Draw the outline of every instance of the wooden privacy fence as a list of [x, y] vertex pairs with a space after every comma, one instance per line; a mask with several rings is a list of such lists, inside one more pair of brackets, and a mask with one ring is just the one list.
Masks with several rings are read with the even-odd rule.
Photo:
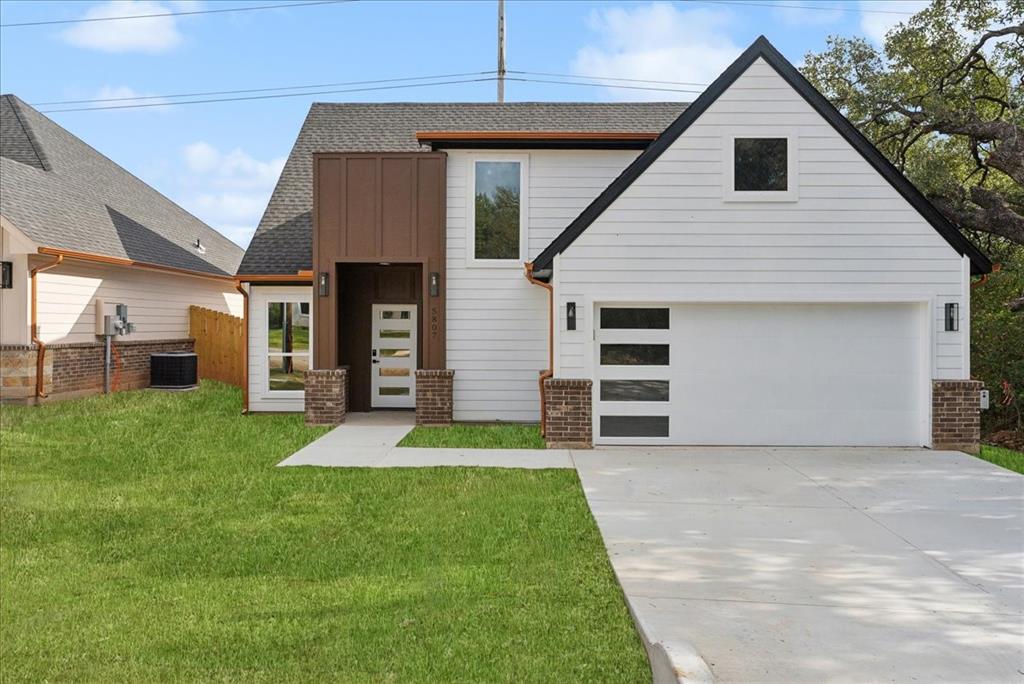
[[200, 378], [206, 378], [241, 387], [244, 383], [242, 354], [244, 338], [243, 320], [232, 315], [196, 306], [189, 306], [189, 325], [190, 335], [195, 341], [195, 349], [198, 359], [198, 373]]

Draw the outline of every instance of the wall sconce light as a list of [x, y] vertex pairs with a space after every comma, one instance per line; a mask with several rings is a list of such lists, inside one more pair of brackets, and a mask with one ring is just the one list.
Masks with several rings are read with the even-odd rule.
[[945, 331], [959, 331], [959, 303], [945, 303], [945, 314], [944, 318], [945, 322]]
[[0, 289], [13, 289], [13, 261], [2, 261], [0, 264]]
[[438, 297], [440, 293], [440, 276], [439, 272], [430, 272], [429, 277], [429, 295], [432, 297]]
[[576, 302], [568, 302], [566, 306], [567, 324], [567, 330], [576, 330]]
[[318, 296], [325, 297], [329, 295], [329, 272], [319, 272], [318, 277]]

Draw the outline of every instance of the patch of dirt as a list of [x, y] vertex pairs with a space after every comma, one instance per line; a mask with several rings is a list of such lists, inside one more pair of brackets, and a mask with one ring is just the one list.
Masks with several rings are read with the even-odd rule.
[[1019, 451], [1024, 451], [1024, 432], [1011, 430], [1002, 430], [989, 435], [984, 441], [988, 444]]

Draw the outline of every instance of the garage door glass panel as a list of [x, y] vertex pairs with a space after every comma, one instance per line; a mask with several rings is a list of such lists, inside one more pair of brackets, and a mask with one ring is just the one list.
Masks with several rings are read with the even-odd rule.
[[600, 313], [600, 325], [602, 329], [669, 329], [669, 308], [601, 308]]
[[600, 380], [600, 401], [644, 401], [667, 402], [669, 398], [669, 380]]
[[669, 416], [638, 416], [604, 415], [600, 419], [600, 433], [602, 437], [669, 437]]
[[644, 365], [667, 366], [669, 362], [669, 344], [600, 344], [600, 364], [605, 365]]

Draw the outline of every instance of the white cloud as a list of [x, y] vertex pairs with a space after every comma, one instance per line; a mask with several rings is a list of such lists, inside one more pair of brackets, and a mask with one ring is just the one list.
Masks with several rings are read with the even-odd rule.
[[[588, 22], [591, 29], [598, 34], [598, 43], [581, 47], [571, 66], [573, 73], [589, 76], [677, 81], [709, 84], [743, 50], [733, 42], [728, 32], [734, 17], [730, 11], [708, 8], [680, 9], [670, 4], [659, 3], [594, 11]], [[637, 90], [609, 88], [609, 94], [616, 99], [692, 100], [696, 93]]]
[[[99, 21], [74, 24], [60, 34], [65, 41], [75, 46], [113, 53], [132, 52], [161, 53], [172, 49], [181, 43], [182, 36], [178, 29], [176, 16], [164, 16], [112, 21]], [[124, 16], [156, 14], [178, 11], [187, 11], [199, 6], [194, 3], [173, 3], [169, 6], [153, 0], [110, 0], [101, 4], [91, 6], [81, 18], [86, 19], [97, 19]]]
[[[879, 46], [884, 43], [886, 33], [898, 24], [908, 19], [910, 15], [924, 9], [930, 4], [928, 0], [861, 0], [860, 5], [861, 11], [861, 28], [867, 38]], [[906, 13], [910, 14], [898, 14], [894, 12]]]
[[242, 246], [247, 245], [264, 210], [285, 162], [284, 157], [261, 162], [240, 149], [224, 152], [203, 140], [186, 146], [182, 152], [188, 179], [180, 203], [197, 216]]

